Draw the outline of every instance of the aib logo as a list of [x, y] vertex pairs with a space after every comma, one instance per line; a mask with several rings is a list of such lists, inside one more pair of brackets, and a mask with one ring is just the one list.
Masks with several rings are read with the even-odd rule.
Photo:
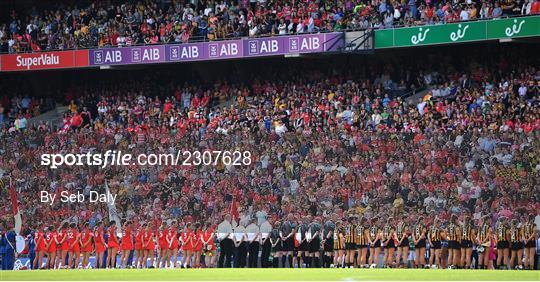
[[218, 48], [217, 44], [209, 44], [209, 56], [212, 57], [217, 57], [218, 55]]
[[139, 48], [135, 48], [137, 49], [132, 49], [132, 61], [136, 62], [140, 62], [141, 60], [141, 49]]
[[103, 61], [103, 55], [102, 51], [96, 51], [94, 54], [94, 62], [97, 64], [101, 64]]
[[171, 47], [170, 51], [170, 55], [171, 59], [176, 60], [180, 59], [179, 58], [179, 52], [178, 47]]
[[257, 54], [258, 52], [258, 46], [257, 41], [249, 41], [249, 54]]
[[297, 37], [294, 37], [289, 39], [289, 51], [295, 52], [293, 51], [299, 51], [300, 47], [299, 45], [299, 41]]

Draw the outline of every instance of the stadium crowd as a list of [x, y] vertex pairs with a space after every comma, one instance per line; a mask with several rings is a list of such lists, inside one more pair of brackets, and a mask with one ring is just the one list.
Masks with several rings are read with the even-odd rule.
[[453, 1], [423, 0], [417, 1], [371, 0], [345, 0], [291, 1], [257, 0], [228, 1], [223, 0], [177, 1], [168, 0], [156, 1], [93, 1], [83, 6], [74, 4], [70, 1], [61, 1], [52, 8], [39, 9], [35, 6], [27, 10], [14, 10], [10, 12], [10, 21], [0, 25], [0, 51], [9, 53], [67, 49], [150, 44], [160, 44], [245, 37], [324, 32], [348, 30], [390, 28], [397, 26], [407, 26], [427, 24], [440, 24], [453, 22], [536, 14], [540, 14], [540, 0], [513, 0]]
[[0, 124], [16, 122], [16, 128], [26, 128], [29, 119], [55, 107], [56, 106], [54, 101], [49, 95], [33, 95], [32, 87], [24, 77], [13, 77], [9, 78], [3, 77], [0, 80]]
[[[425, 54], [422, 61], [413, 58], [406, 64], [356, 64], [354, 68], [314, 62], [259, 70], [241, 84], [232, 78], [206, 83], [172, 83], [173, 73], [158, 72], [120, 82], [114, 75], [85, 84], [79, 83], [76, 90], [65, 94], [70, 106], [61, 129], [44, 124], [18, 129], [15, 123], [5, 123], [0, 134], [0, 174], [10, 176], [16, 189], [33, 267], [58, 268], [88, 266], [90, 256], [97, 256], [93, 267], [171, 267], [170, 259], [184, 267], [340, 267], [424, 267], [428, 265], [444, 268], [533, 268], [538, 232], [540, 149], [540, 71], [537, 60], [520, 52], [501, 52], [501, 57], [479, 52], [459, 58]], [[65, 166], [55, 170], [37, 163], [42, 153], [104, 152], [108, 149], [134, 153], [219, 150], [250, 151], [252, 158], [250, 165], [235, 166], [219, 161], [216, 165], [182, 166], [110, 166], [104, 169], [90, 166]], [[39, 202], [41, 190], [57, 195], [63, 192], [89, 194], [93, 189], [102, 193], [108, 189], [117, 196], [115, 204], [121, 223], [120, 229], [109, 218], [108, 204], [83, 202], [79, 204]], [[423, 97], [413, 102], [390, 94], [394, 89], [409, 91], [422, 88], [432, 89]], [[11, 229], [11, 203], [0, 202], [1, 229]], [[409, 65], [407, 72], [397, 66]], [[116, 266], [116, 253], [122, 258]]]

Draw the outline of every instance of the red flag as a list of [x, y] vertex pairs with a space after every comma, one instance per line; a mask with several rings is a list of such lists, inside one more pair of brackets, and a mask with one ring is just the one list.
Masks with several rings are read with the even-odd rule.
[[41, 51], [41, 49], [39, 45], [34, 41], [31, 41], [31, 47], [32, 51]]
[[231, 205], [231, 209], [230, 213], [232, 218], [232, 220], [237, 221], [238, 217], [239, 219], [238, 206], [239, 206], [237, 201], [236, 200], [236, 196], [233, 196], [233, 199]]
[[12, 183], [11, 178], [10, 179], [9, 187], [10, 193], [10, 197], [12, 204], [12, 208], [14, 219], [15, 225], [14, 229], [17, 234], [20, 234], [20, 232], [22, 225], [22, 220], [20, 211], [18, 207], [17, 197], [17, 193], [15, 187]]
[[10, 182], [9, 189], [11, 202], [12, 204], [12, 210], [14, 217], [18, 212], [17, 194], [17, 193], [14, 186], [12, 184], [10, 180]]

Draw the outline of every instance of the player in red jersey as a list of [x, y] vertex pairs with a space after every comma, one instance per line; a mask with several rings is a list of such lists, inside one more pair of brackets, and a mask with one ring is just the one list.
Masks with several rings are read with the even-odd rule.
[[67, 243], [69, 247], [69, 254], [67, 266], [73, 268], [78, 268], [80, 260], [80, 236], [79, 231], [75, 223], [71, 223], [70, 228], [67, 235]]
[[177, 221], [173, 220], [169, 229], [169, 234], [168, 232], [167, 240], [168, 242], [172, 260], [172, 268], [176, 267], [176, 263], [178, 258], [178, 253], [179, 243], [178, 232]]
[[202, 241], [202, 232], [200, 223], [195, 223], [194, 226], [194, 230], [192, 234], [193, 250], [193, 256], [194, 254], [193, 263], [193, 267], [198, 268], [200, 268], [200, 259], [202, 251], [203, 246]]
[[146, 225], [144, 222], [139, 228], [136, 233], [135, 238], [135, 256], [136, 254], [135, 267], [137, 268], [141, 268], [142, 266], [143, 259], [144, 253], [142, 245], [142, 239]]
[[214, 267], [215, 261], [215, 254], [216, 248], [214, 240], [214, 228], [213, 228], [211, 223], [210, 222], [206, 222], [203, 229], [202, 237], [203, 251], [205, 255], [205, 266], [208, 267]]
[[93, 236], [93, 234], [90, 229], [88, 223], [85, 223], [82, 230], [80, 235], [79, 238], [81, 249], [83, 255], [82, 264], [83, 268], [87, 268], [89, 265], [89, 260], [90, 254], [93, 250], [92, 240]]
[[150, 264], [149, 268], [154, 268], [154, 251], [155, 247], [154, 238], [154, 234], [153, 232], [150, 224], [148, 224], [142, 238], [142, 246], [144, 251], [143, 259], [143, 263], [142, 267], [145, 268], [147, 267], [147, 260], [150, 259]]
[[45, 232], [44, 231], [45, 227], [43, 224], [40, 229], [35, 232], [36, 251], [36, 256], [33, 262], [32, 269], [38, 269], [42, 267], [42, 262], [45, 252], [47, 251], [46, 246]]
[[184, 227], [180, 237], [180, 241], [182, 242], [182, 253], [183, 251], [182, 259], [181, 263], [182, 267], [187, 268], [187, 267], [190, 262], [192, 254], [193, 249], [192, 234], [191, 227], [191, 223], [187, 223]]
[[126, 268], [129, 257], [130, 254], [133, 249], [134, 245], [133, 243], [132, 232], [131, 221], [126, 221], [122, 229], [122, 236], [121, 247], [122, 251], [121, 260], [121, 266], [122, 268]]
[[165, 269], [168, 265], [168, 264], [167, 260], [170, 252], [169, 251], [169, 245], [167, 241], [168, 230], [165, 222], [163, 222], [159, 228], [157, 235], [159, 250], [158, 268], [165, 267]]
[[108, 233], [108, 240], [107, 247], [108, 253], [106, 265], [106, 268], [115, 268], [116, 266], [116, 259], [118, 251], [119, 245], [118, 241], [117, 232], [116, 221], [112, 220], [107, 231]]
[[67, 234], [69, 230], [69, 226], [67, 222], [64, 222], [61, 227], [58, 231], [57, 240], [58, 241], [57, 254], [56, 268], [58, 269], [67, 267], [66, 266], [66, 259], [69, 248], [69, 247], [67, 243]]
[[47, 257], [46, 268], [49, 269], [54, 269], [55, 267], [55, 263], [57, 248], [58, 241], [57, 240], [57, 232], [55, 231], [55, 227], [51, 225], [48, 231], [45, 236], [46, 243]]
[[96, 257], [95, 267], [98, 268], [104, 268], [104, 264], [103, 259], [106, 246], [104, 238], [104, 231], [102, 225], [101, 227], [102, 222], [98, 222], [95, 227], [94, 230], [94, 241]]

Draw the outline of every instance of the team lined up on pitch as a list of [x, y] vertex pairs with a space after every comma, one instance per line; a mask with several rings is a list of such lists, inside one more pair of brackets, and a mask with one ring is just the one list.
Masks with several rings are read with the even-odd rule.
[[[489, 216], [484, 217], [477, 229], [468, 215], [460, 222], [456, 216], [452, 216], [449, 222], [443, 222], [436, 218], [427, 228], [424, 216], [412, 221], [406, 217], [368, 220], [351, 215], [348, 219], [336, 220], [330, 217], [326, 218], [306, 216], [297, 221], [291, 213], [283, 223], [270, 219], [258, 225], [256, 219], [237, 223], [229, 215], [216, 227], [208, 222], [203, 226], [198, 223], [179, 224], [173, 219], [170, 224], [163, 223], [156, 231], [151, 224], [144, 223], [138, 227], [128, 220], [121, 230], [117, 230], [116, 223], [112, 220], [106, 228], [100, 223], [92, 230], [86, 224], [79, 229], [75, 224], [64, 223], [59, 229], [43, 227], [31, 237], [31, 244], [35, 244], [35, 252], [31, 267], [52, 269], [71, 268], [113, 268], [234, 267], [238, 268], [277, 267], [346, 267], [375, 268], [379, 267], [438, 268], [469, 268], [494, 269], [495, 265], [502, 269], [512, 267], [516, 269], [533, 269], [536, 241], [534, 216], [521, 223], [515, 219], [510, 222], [503, 216], [493, 229]], [[88, 257], [95, 253], [95, 263], [91, 264]]]

